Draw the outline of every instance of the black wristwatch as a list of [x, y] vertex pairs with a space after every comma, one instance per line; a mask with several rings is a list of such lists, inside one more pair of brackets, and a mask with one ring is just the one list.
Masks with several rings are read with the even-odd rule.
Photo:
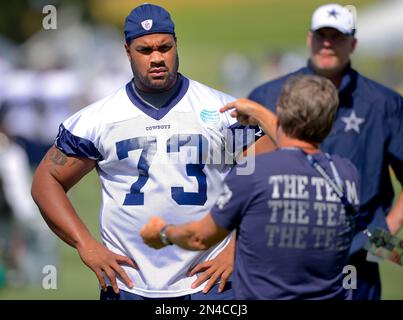
[[161, 229], [159, 233], [160, 238], [161, 242], [165, 245], [173, 245], [173, 244], [168, 238], [166, 233], [166, 229], [171, 225], [169, 224], [166, 225], [162, 228]]

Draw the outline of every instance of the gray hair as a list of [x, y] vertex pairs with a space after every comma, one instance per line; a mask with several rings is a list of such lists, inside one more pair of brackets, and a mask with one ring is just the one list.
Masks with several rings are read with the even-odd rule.
[[311, 75], [295, 76], [290, 78], [286, 83], [283, 88], [277, 104], [277, 112], [283, 132], [290, 137], [313, 143], [321, 143], [331, 131], [339, 102], [338, 91], [331, 81], [323, 77]]

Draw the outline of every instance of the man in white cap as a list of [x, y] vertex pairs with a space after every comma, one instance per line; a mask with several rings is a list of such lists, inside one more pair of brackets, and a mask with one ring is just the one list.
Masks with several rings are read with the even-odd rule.
[[[338, 89], [340, 102], [333, 130], [320, 146], [322, 150], [332, 154], [337, 154], [351, 160], [358, 169], [361, 177], [360, 216], [357, 221], [357, 233], [352, 244], [349, 263], [357, 268], [357, 287], [353, 292], [353, 299], [380, 299], [381, 294], [378, 264], [366, 261], [366, 253], [362, 248], [368, 239], [363, 231], [367, 229], [372, 230], [377, 227], [388, 229], [392, 233], [397, 233], [403, 223], [403, 191], [399, 194], [396, 203], [392, 206], [394, 196], [389, 169], [391, 167], [401, 184], [403, 180], [403, 100], [401, 95], [361, 75], [351, 67], [350, 58], [356, 47], [354, 16], [348, 9], [337, 4], [328, 4], [317, 8], [312, 17], [311, 28], [307, 37], [307, 45], [310, 50], [310, 57], [307, 67], [262, 85], [253, 90], [248, 98], [269, 108], [274, 112], [281, 89], [288, 78], [296, 74], [316, 74], [330, 79]], [[259, 140], [259, 147], [261, 151], [275, 148], [275, 144], [265, 137]], [[254, 106], [245, 99], [232, 104], [240, 111]]]

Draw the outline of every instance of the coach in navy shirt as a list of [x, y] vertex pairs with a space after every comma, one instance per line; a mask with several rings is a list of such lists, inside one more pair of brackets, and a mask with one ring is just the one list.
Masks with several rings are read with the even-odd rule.
[[[313, 14], [311, 28], [306, 42], [311, 52], [308, 66], [281, 78], [264, 84], [257, 88], [250, 94], [249, 98], [274, 110], [282, 87], [287, 79], [294, 74], [317, 74], [330, 79], [338, 88], [340, 102], [333, 130], [321, 145], [321, 149], [350, 159], [358, 169], [361, 179], [361, 214], [358, 223], [359, 230], [381, 227], [395, 233], [399, 231], [403, 218], [403, 196], [401, 192], [394, 207], [392, 205], [394, 196], [389, 169], [390, 165], [398, 180], [403, 183], [403, 104], [401, 95], [361, 75], [351, 67], [350, 57], [356, 46], [354, 23], [352, 15], [346, 8], [333, 4], [319, 7]], [[354, 299], [379, 299], [381, 295], [378, 264], [366, 261], [366, 253], [361, 249], [367, 239], [362, 232], [357, 234], [353, 242], [350, 263], [357, 267], [357, 288], [354, 292]]]
[[[192, 250], [204, 250], [221, 240], [232, 230], [237, 230], [233, 291], [236, 299], [351, 299], [351, 292], [343, 287], [343, 269], [346, 265], [353, 234], [353, 215], [350, 208], [358, 205], [358, 172], [349, 161], [338, 156], [330, 156], [319, 151], [319, 145], [331, 130], [338, 103], [337, 89], [329, 80], [316, 76], [304, 76], [291, 79], [284, 88], [278, 106], [278, 116], [276, 136], [280, 148], [273, 152], [257, 156], [253, 175], [239, 175], [236, 166], [225, 180], [225, 187], [216, 205], [206, 217], [196, 222], [182, 225], [172, 225], [154, 216], [141, 232], [144, 242], [155, 248], [161, 248], [170, 243]], [[260, 115], [256, 118], [262, 121], [270, 112], [260, 105]], [[340, 201], [344, 195], [347, 203]], [[262, 128], [266, 130], [265, 123], [261, 122]], [[337, 189], [342, 197], [336, 196]], [[230, 103], [225, 109], [232, 108]], [[325, 170], [323, 176], [319, 170]]]

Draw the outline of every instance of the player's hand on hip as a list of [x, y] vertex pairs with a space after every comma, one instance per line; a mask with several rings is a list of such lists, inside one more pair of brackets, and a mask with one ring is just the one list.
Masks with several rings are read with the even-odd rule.
[[230, 245], [224, 248], [222, 252], [213, 259], [200, 263], [190, 270], [187, 276], [192, 276], [198, 273], [203, 272], [192, 284], [191, 288], [196, 288], [203, 283], [208, 280], [206, 285], [203, 290], [203, 293], [208, 293], [213, 286], [219, 281], [218, 293], [221, 293], [224, 289], [225, 285], [232, 273], [234, 268], [234, 252]]
[[165, 247], [165, 244], [163, 244], [160, 238], [160, 230], [164, 227], [166, 223], [165, 222], [162, 218], [156, 216], [152, 216], [154, 217], [151, 217], [148, 223], [142, 227], [140, 231], [140, 235], [143, 239], [143, 242], [149, 246], [153, 248], [158, 249]]
[[133, 284], [124, 270], [120, 265], [126, 265], [136, 269], [138, 269], [137, 265], [133, 260], [128, 257], [116, 254], [94, 239], [93, 241], [87, 241], [84, 245], [77, 248], [77, 249], [82, 260], [96, 275], [103, 290], [106, 290], [106, 284], [103, 273], [107, 276], [115, 293], [119, 293], [119, 289], [116, 280], [116, 276], [119, 276], [121, 280], [125, 283], [127, 287], [132, 288]]
[[258, 125], [259, 114], [265, 107], [249, 99], [242, 98], [229, 103], [220, 109], [220, 112], [224, 112], [229, 111], [231, 116], [237, 119], [240, 124], [245, 126], [248, 125], [254, 125], [252, 126]]

